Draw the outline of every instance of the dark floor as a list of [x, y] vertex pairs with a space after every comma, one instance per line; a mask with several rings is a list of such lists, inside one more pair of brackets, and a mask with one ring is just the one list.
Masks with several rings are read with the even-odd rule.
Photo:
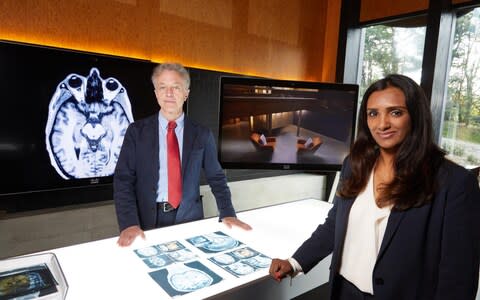
[[292, 300], [326, 300], [329, 294], [329, 288], [328, 283], [326, 283], [322, 285], [307, 292], [296, 297], [291, 299]]
[[297, 127], [293, 125], [289, 125], [274, 129], [270, 136], [276, 138], [275, 151], [266, 156], [258, 151], [250, 140], [250, 135], [251, 131], [247, 122], [240, 122], [236, 124], [223, 125], [222, 130], [222, 139], [221, 143], [222, 159], [225, 162], [260, 162], [269, 163], [292, 164], [300, 163], [297, 160], [297, 141], [299, 138], [306, 139], [313, 136], [320, 136], [323, 141], [322, 146], [306, 159], [311, 160], [305, 163], [328, 164], [341, 164], [343, 158], [348, 152], [348, 148], [345, 143], [319, 133], [302, 128], [297, 131]]

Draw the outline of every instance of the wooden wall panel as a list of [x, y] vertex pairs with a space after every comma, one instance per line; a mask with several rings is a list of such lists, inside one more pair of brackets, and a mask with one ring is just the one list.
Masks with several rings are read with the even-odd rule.
[[338, 24], [340, 7], [337, 0], [182, 0], [72, 0], [68, 1], [56, 0], [2, 0], [0, 4], [0, 39], [146, 59], [158, 62], [169, 60], [179, 61], [188, 66], [206, 69], [286, 79], [334, 81], [335, 69], [331, 62], [336, 61], [336, 46], [338, 42]]
[[394, 0], [361, 0], [360, 21], [363, 22], [388, 17], [405, 14], [421, 11], [426, 11], [429, 6], [429, 0], [400, 0], [402, 1]]
[[318, 67], [323, 69], [322, 76], [322, 81], [335, 81], [330, 78], [330, 74], [335, 74], [336, 70], [337, 53], [338, 45], [338, 40], [340, 24], [340, 20], [339, 16], [341, 9], [341, 1], [337, 1], [333, 0], [328, 2], [327, 15], [325, 21], [327, 22], [323, 24], [319, 24], [319, 26], [324, 26], [327, 30], [325, 31], [324, 40], [318, 41], [319, 42], [315, 45], [312, 46], [316, 47], [307, 53], [311, 54], [315, 53], [315, 48], [323, 48], [323, 58], [320, 62], [322, 63]]
[[471, 4], [478, 2], [474, 0], [473, 1], [471, 0], [452, 0], [452, 4], [456, 4], [469, 3], [473, 3]]

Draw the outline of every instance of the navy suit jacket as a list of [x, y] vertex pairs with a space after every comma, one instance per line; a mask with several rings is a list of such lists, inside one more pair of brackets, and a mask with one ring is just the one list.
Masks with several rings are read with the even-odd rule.
[[[460, 299], [465, 300], [474, 299], [477, 289], [479, 273], [480, 233], [480, 197], [479, 184], [472, 172], [445, 160], [437, 175], [438, 190], [432, 203], [404, 211], [391, 211], [382, 243], [373, 272], [372, 280], [375, 299], [411, 300], [416, 299]], [[350, 209], [355, 199], [347, 199], [336, 196], [333, 205], [324, 224], [320, 225], [293, 255], [306, 273], [313, 268], [318, 262], [331, 253], [332, 257], [330, 269], [330, 287], [333, 288], [339, 271]], [[351, 173], [347, 159], [341, 173], [341, 179]]]
[[[130, 124], [126, 132], [114, 175], [114, 199], [120, 231], [137, 224], [144, 230], [155, 228], [157, 212], [156, 200], [159, 175], [159, 136], [158, 113], [154, 115]], [[204, 216], [202, 203], [199, 190], [201, 173], [202, 169], [216, 199], [220, 219], [230, 216], [236, 216], [231, 200], [231, 195], [224, 172], [218, 161], [215, 141], [209, 129], [193, 122], [185, 116], [184, 123], [182, 162], [182, 179], [183, 183], [182, 200], [176, 215], [175, 224], [202, 219]]]

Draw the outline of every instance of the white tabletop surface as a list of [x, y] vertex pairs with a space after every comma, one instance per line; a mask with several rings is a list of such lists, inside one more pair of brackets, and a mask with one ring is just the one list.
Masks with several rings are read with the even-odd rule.
[[[245, 231], [237, 228], [229, 229], [215, 218], [209, 219], [152, 230], [145, 232], [146, 240], [138, 239], [130, 247], [122, 248], [116, 245], [117, 237], [45, 251], [55, 253], [69, 285], [67, 300], [86, 299], [170, 299], [170, 297], [148, 274], [153, 271], [132, 250], [177, 240], [186, 245], [185, 239], [199, 235], [220, 231], [240, 241], [249, 247], [271, 258], [287, 258], [297, 249], [304, 240], [308, 238], [316, 227], [324, 221], [331, 206], [328, 202], [312, 199], [307, 199], [238, 213], [237, 217], [254, 228], [250, 231]], [[218, 283], [175, 298], [176, 299], [203, 299], [234, 290], [250, 284], [259, 280], [269, 280], [267, 268], [242, 277], [236, 277], [207, 260], [200, 261], [224, 279]]]

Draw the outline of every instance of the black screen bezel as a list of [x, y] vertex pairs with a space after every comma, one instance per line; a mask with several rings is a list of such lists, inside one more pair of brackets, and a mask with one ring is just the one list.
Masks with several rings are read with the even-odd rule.
[[[45, 90], [40, 91], [41, 97], [35, 99], [33, 93], [28, 90], [35, 81], [49, 81], [50, 86], [53, 82], [58, 83], [62, 76], [57, 77], [54, 79], [48, 76], [42, 78], [42, 70], [49, 74], [55, 73], [52, 69], [58, 70], [65, 69], [64, 77], [70, 72], [87, 75], [91, 67], [100, 67], [102, 78], [117, 77], [125, 85], [130, 85], [127, 89], [131, 101], [134, 120], [140, 119], [159, 111], [150, 79], [152, 70], [155, 65], [152, 61], [110, 55], [100, 54], [46, 46], [0, 40], [0, 61], [5, 69], [2, 76], [2, 84], [3, 90], [13, 85], [17, 90], [23, 86], [17, 83], [7, 82], [7, 69], [12, 70], [17, 73], [11, 75], [13, 80], [18, 79], [21, 75], [25, 75], [25, 90], [18, 92], [18, 97], [13, 100], [11, 96], [14, 92], [7, 92], [3, 99], [5, 113], [13, 114], [18, 113], [20, 105], [9, 101], [17, 101], [27, 106], [32, 101], [46, 101]], [[35, 194], [41, 198], [40, 193], [47, 193], [66, 195], [70, 195], [71, 200], [56, 200], [57, 202], [70, 204], [90, 202], [88, 199], [74, 200], [76, 196], [85, 192], [99, 190], [111, 190], [113, 175], [109, 176], [82, 179], [66, 180], [60, 178], [42, 181], [41, 176], [55, 176], [52, 170], [33, 170], [30, 174], [24, 166], [25, 171], [19, 177], [20, 172], [10, 172], [6, 169], [8, 180], [4, 180], [0, 192], [0, 198], [17, 198], [23, 194]], [[19, 119], [20, 126], [29, 126], [30, 130], [45, 130], [45, 123], [39, 123], [37, 118], [30, 118], [26, 120]], [[9, 141], [15, 140], [19, 143], [23, 143], [21, 137], [14, 137], [15, 132], [9, 133], [7, 129], [2, 131], [5, 136], [0, 136], [7, 147]], [[13, 155], [1, 150], [0, 160], [8, 160]], [[38, 145], [39, 138], [35, 137], [36, 144], [32, 148], [44, 147], [43, 143]], [[95, 196], [91, 201], [104, 201], [103, 196], [98, 200]], [[72, 65], [79, 68], [69, 69]], [[25, 159], [30, 159], [28, 155], [25, 154]], [[132, 97], [139, 98], [132, 101]], [[32, 204], [36, 207], [42, 205]], [[24, 144], [28, 144], [28, 139]]]

